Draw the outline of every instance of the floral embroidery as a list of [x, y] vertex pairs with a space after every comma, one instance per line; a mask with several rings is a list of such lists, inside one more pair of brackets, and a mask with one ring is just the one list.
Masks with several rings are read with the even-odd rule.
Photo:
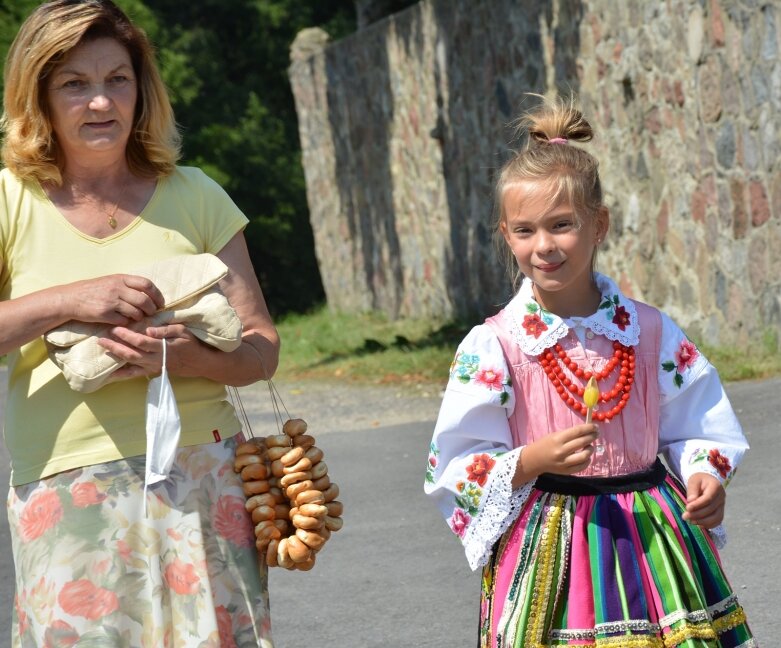
[[455, 484], [459, 493], [455, 498], [456, 505], [461, 509], [468, 513], [472, 516], [477, 515], [479, 509], [480, 501], [483, 492], [479, 487], [474, 484], [468, 483], [461, 481]]
[[434, 483], [435, 479], [434, 475], [438, 464], [439, 448], [432, 442], [430, 445], [430, 451], [426, 468], [425, 483]]
[[[626, 312], [624, 307], [619, 305], [620, 303], [618, 293], [611, 296], [609, 295], [605, 296], [598, 308], [600, 310], [605, 310], [607, 319], [618, 325], [622, 332], [629, 323], [629, 314]], [[616, 319], [619, 316], [619, 322], [625, 313], [627, 320], [622, 328]]]
[[612, 319], [612, 323], [616, 324], [616, 325], [620, 330], [625, 331], [627, 326], [631, 323], [631, 316], [626, 310], [624, 306], [617, 306], [615, 309], [615, 313]]
[[485, 486], [490, 471], [495, 465], [495, 460], [485, 453], [473, 456], [473, 463], [466, 468], [469, 481], [475, 482], [481, 487]]
[[499, 399], [503, 406], [509, 399], [509, 389], [512, 384], [511, 378], [505, 375], [504, 371], [491, 367], [480, 367], [480, 357], [476, 354], [470, 354], [460, 351], [456, 356], [451, 366], [450, 377], [464, 384], [473, 383], [486, 387], [491, 391], [501, 391]]
[[542, 333], [549, 328], [537, 314], [528, 314], [524, 316], [522, 325], [528, 335], [532, 336], [535, 338], [539, 338]]
[[471, 521], [471, 517], [460, 508], [456, 508], [448, 522], [451, 529], [456, 535], [463, 539], [466, 533], [466, 531]]
[[721, 478], [727, 480], [726, 485], [734, 473], [729, 458], [721, 453], [718, 449], [713, 448], [709, 450], [703, 449], [698, 449], [692, 456], [689, 463], [695, 464], [706, 460], [719, 474]]
[[684, 372], [687, 368], [691, 367], [700, 355], [695, 345], [688, 340], [682, 340], [678, 350], [674, 355], [677, 371], [680, 373]]
[[709, 463], [718, 471], [722, 478], [726, 479], [732, 469], [729, 459], [720, 453], [719, 450], [714, 448], [709, 451], [708, 458]]
[[681, 342], [678, 349], [674, 354], [674, 360], [668, 360], [662, 363], [662, 369], [667, 372], [674, 372], [673, 380], [676, 387], [681, 388], [684, 382], [683, 375], [694, 363], [700, 355], [695, 345], [685, 338]]

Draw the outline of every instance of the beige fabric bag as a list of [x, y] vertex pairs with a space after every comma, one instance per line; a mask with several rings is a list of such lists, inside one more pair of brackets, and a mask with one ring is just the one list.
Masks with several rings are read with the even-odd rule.
[[[156, 285], [164, 297], [164, 307], [148, 319], [150, 327], [176, 323], [183, 324], [200, 340], [223, 351], [234, 351], [241, 343], [242, 326], [238, 316], [216, 284], [229, 273], [226, 265], [212, 254], [174, 256], [128, 273], [146, 277]], [[44, 337], [50, 358], [62, 371], [70, 387], [79, 392], [90, 393], [104, 385], [115, 370], [125, 364], [100, 347], [97, 342], [99, 337], [107, 337], [112, 325], [71, 321], [46, 333]]]

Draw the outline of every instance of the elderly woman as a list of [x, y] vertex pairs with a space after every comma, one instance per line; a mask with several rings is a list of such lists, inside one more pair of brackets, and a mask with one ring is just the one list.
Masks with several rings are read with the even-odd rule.
[[[271, 377], [276, 367], [279, 342], [249, 258], [242, 231], [248, 221], [220, 187], [197, 169], [176, 166], [180, 146], [172, 111], [146, 36], [109, 0], [55, 0], [39, 6], [23, 24], [9, 52], [5, 70], [3, 170], [0, 174], [0, 354], [8, 354], [9, 385], [4, 434], [13, 466], [8, 506], [16, 571], [15, 646], [69, 645], [188, 646], [271, 646], [266, 571], [259, 563], [239, 477], [230, 469], [241, 425], [226, 395], [226, 385], [240, 386]], [[229, 269], [218, 285], [241, 321], [241, 337], [234, 352], [219, 351], [196, 338], [184, 324], [150, 326], [147, 318], [164, 307], [164, 296], [150, 278], [132, 274], [133, 269], [162, 259], [203, 253], [215, 254]], [[122, 365], [100, 389], [86, 394], [72, 389], [48, 353], [42, 335], [68, 321], [108, 325], [98, 344]], [[166, 480], [145, 489], [145, 409], [149, 379], [168, 369], [182, 433]]]

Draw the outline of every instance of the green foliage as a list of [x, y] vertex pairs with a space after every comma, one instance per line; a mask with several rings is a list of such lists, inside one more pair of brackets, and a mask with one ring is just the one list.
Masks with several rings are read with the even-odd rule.
[[[355, 30], [354, 0], [197, 0], [116, 0], [118, 5], [148, 34], [156, 47], [162, 76], [169, 89], [184, 139], [183, 163], [199, 166], [223, 186], [251, 221], [246, 232], [250, 252], [272, 313], [307, 310], [324, 298], [314, 252], [314, 243], [308, 215], [295, 110], [287, 76], [290, 45], [300, 28], [320, 25], [336, 40]], [[0, 54], [4, 58], [22, 20], [39, 4], [39, 0], [0, 0]]]

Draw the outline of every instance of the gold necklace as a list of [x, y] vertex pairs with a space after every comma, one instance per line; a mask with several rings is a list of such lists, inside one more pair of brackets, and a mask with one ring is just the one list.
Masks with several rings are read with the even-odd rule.
[[120, 192], [117, 200], [114, 204], [112, 209], [107, 210], [83, 191], [74, 185], [71, 180], [71, 189], [81, 196], [81, 198], [90, 203], [97, 209], [105, 214], [108, 218], [107, 222], [111, 229], [116, 229], [118, 223], [116, 219], [116, 215], [121, 201], [127, 189], [128, 184], [125, 184]]

